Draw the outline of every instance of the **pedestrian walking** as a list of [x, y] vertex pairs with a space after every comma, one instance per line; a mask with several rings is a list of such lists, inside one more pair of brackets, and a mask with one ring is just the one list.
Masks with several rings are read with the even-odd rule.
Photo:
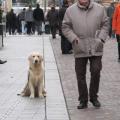
[[111, 2], [110, 6], [107, 8], [107, 15], [109, 18], [110, 23], [109, 34], [110, 39], [111, 37], [115, 37], [115, 35], [112, 31], [112, 21], [113, 15], [115, 8], [115, 2]]
[[47, 18], [47, 14], [49, 10], [46, 10], [45, 14], [44, 12], [44, 18], [45, 22], [44, 29], [46, 34], [50, 34], [50, 26], [49, 22]]
[[44, 14], [42, 9], [41, 9], [39, 4], [37, 4], [36, 9], [33, 11], [33, 15], [35, 22], [36, 29], [38, 33], [38, 35], [41, 35], [42, 33], [42, 21], [44, 24]]
[[16, 14], [15, 14], [13, 9], [12, 8], [10, 12], [8, 12], [7, 16], [6, 14], [6, 18], [8, 25], [8, 30], [10, 35], [13, 34], [14, 36], [16, 28], [17, 24], [16, 26], [16, 22], [17, 18], [16, 20]]
[[33, 29], [32, 31], [33, 25], [33, 13], [32, 6], [30, 4], [28, 10], [26, 10], [25, 15], [25, 20], [27, 24], [26, 23], [27, 29], [27, 34], [30, 34], [28, 35], [33, 34]]
[[23, 8], [23, 9], [18, 16], [19, 16], [20, 26], [20, 27], [22, 34], [25, 34], [26, 33], [26, 29], [25, 24], [26, 26], [25, 16], [26, 8]]
[[72, 45], [68, 40], [63, 34], [61, 29], [62, 25], [63, 18], [67, 8], [69, 7], [69, 2], [67, 2], [67, 0], [63, 2], [63, 6], [62, 7], [59, 11], [59, 33], [61, 37], [61, 48], [62, 54], [70, 54], [72, 53], [71, 49], [72, 51]]
[[[83, 109], [88, 107], [88, 99], [92, 103], [94, 107], [98, 108], [102, 105], [101, 104], [98, 99], [98, 95], [100, 78], [100, 74], [102, 67], [102, 61], [103, 49], [105, 41], [108, 35], [109, 23], [105, 8], [101, 5], [91, 1], [93, 0], [78, 0], [78, 1], [67, 9], [64, 18], [62, 26], [62, 30], [64, 34], [72, 44], [74, 52], [75, 60], [75, 69], [77, 78], [79, 97], [78, 101], [79, 100], [80, 102], [77, 108], [79, 109]], [[88, 94], [88, 90], [86, 82], [86, 72], [88, 60], [89, 60], [90, 64], [90, 72], [91, 74], [89, 92], [89, 96]]]
[[54, 8], [56, 7], [52, 6], [50, 11], [48, 11], [47, 15], [47, 19], [49, 22], [51, 31], [52, 37], [54, 40], [56, 38], [56, 34], [58, 26], [59, 26], [58, 21], [59, 23], [58, 15], [58, 11]]
[[1, 7], [1, 3], [0, 6], [0, 23], [2, 23], [2, 21], [3, 11]]
[[116, 36], [118, 47], [118, 62], [120, 62], [120, 3], [118, 3], [115, 8], [115, 10], [113, 16], [112, 28], [113, 32], [117, 35]]

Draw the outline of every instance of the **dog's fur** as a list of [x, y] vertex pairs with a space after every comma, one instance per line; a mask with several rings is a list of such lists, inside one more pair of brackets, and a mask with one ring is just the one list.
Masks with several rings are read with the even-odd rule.
[[21, 96], [30, 96], [30, 98], [39, 97], [41, 98], [46, 97], [46, 92], [44, 88], [44, 79], [43, 81], [44, 77], [44, 73], [43, 64], [43, 59], [41, 55], [39, 53], [35, 52], [31, 54], [28, 59], [29, 61], [29, 65], [28, 78], [27, 85], [26, 83], [25, 87], [21, 93]]

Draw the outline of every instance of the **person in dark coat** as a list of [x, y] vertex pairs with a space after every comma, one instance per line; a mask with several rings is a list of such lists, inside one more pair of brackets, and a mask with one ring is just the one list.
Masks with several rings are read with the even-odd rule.
[[8, 28], [10, 36], [11, 34], [15, 34], [16, 24], [16, 14], [15, 14], [13, 9], [11, 9], [11, 11], [6, 15], [6, 19], [8, 23]]
[[115, 36], [113, 32], [112, 31], [112, 19], [115, 8], [115, 2], [111, 2], [110, 6], [107, 8], [107, 15], [109, 18], [110, 24], [109, 33], [109, 37]]
[[41, 36], [42, 30], [42, 22], [44, 22], [44, 15], [43, 11], [40, 7], [38, 3], [36, 9], [34, 9], [33, 13], [33, 17], [35, 21], [35, 25], [39, 36], [40, 34]]
[[72, 45], [63, 34], [61, 29], [62, 25], [62, 20], [63, 22], [64, 15], [66, 11], [66, 10], [69, 6], [67, 1], [64, 1], [63, 4], [62, 8], [59, 10], [59, 33], [61, 37], [61, 48], [62, 54], [71, 54], [72, 53], [71, 49], [72, 51]]
[[3, 11], [1, 7], [1, 3], [0, 6], [0, 23], [2, 23], [2, 17]]
[[19, 13], [17, 17], [16, 16], [16, 20], [17, 32], [20, 34], [22, 34], [21, 24], [20, 15]]
[[58, 11], [54, 8], [56, 7], [51, 7], [51, 9], [52, 10], [48, 11], [47, 15], [47, 19], [49, 22], [52, 36], [53, 39], [57, 38], [56, 37], [56, 33], [58, 26], [58, 21], [59, 23], [58, 19], [59, 21], [58, 16]]
[[25, 24], [26, 26], [25, 17], [26, 8], [22, 8], [24, 9], [19, 13], [18, 18], [19, 23], [20, 27], [20, 31], [23, 35], [24, 34], [26, 33]]

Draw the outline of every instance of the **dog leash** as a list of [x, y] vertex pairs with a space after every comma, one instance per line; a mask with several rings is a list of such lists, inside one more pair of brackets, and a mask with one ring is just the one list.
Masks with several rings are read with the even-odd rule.
[[[42, 34], [43, 47], [43, 58], [44, 62], [43, 60], [44, 72], [44, 89], [46, 87], [45, 84], [46, 80], [45, 82], [45, 58], [44, 53], [45, 55], [44, 48], [44, 36]], [[44, 120], [47, 120], [47, 109], [46, 96], [45, 98], [45, 115]]]

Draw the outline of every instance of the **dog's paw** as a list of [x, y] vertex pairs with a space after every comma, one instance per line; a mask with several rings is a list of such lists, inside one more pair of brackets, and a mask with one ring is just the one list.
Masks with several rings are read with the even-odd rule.
[[40, 93], [39, 98], [43, 99], [44, 97], [42, 93], [41, 95]]
[[42, 93], [44, 97], [46, 97], [46, 93], [47, 93], [45, 89], [43, 89]]
[[46, 93], [44, 93], [43, 96], [46, 97]]
[[31, 94], [30, 97], [31, 98], [35, 98], [35, 96]]
[[25, 95], [25, 93], [21, 93], [20, 96], [24, 97]]
[[16, 95], [24, 97], [26, 95], [23, 93], [19, 93]]

